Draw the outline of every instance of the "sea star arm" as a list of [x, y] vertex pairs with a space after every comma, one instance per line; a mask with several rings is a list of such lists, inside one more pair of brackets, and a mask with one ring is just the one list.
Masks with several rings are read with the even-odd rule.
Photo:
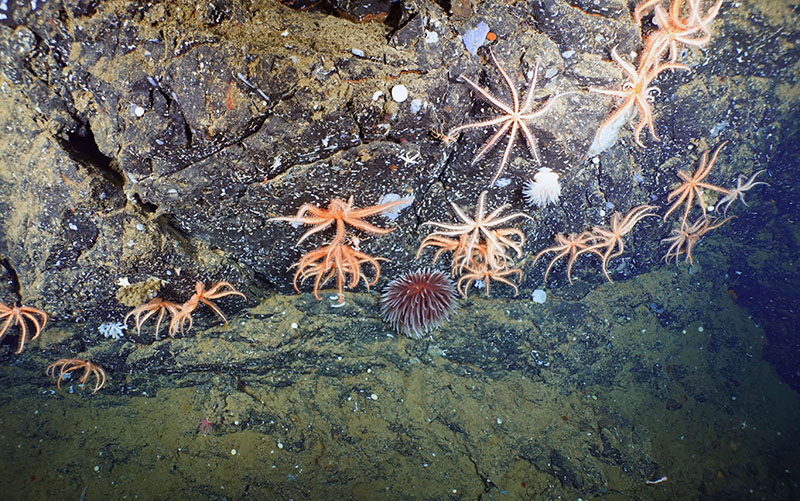
[[12, 321], [13, 321], [14, 317], [10, 315], [8, 315], [6, 320], [0, 328], [0, 341], [5, 335], [7, 330], [10, 326]]
[[441, 228], [446, 231], [435, 231], [430, 235], [449, 236], [457, 236], [475, 229], [475, 223], [466, 225], [460, 224], [450, 224], [432, 221], [428, 221], [422, 224], [425, 225], [429, 225]]
[[641, 77], [634, 66], [629, 63], [623, 59], [621, 57], [616, 50], [616, 45], [611, 50], [611, 56], [613, 60], [617, 63], [628, 76], [628, 77], [631, 82], [635, 82]]
[[474, 128], [480, 128], [490, 126], [492, 126], [509, 121], [509, 115], [503, 115], [493, 119], [474, 123], [470, 123], [459, 126], [454, 128], [447, 132], [446, 137], [455, 138], [457, 133], [463, 130]]
[[517, 212], [519, 213], [515, 213], [509, 214], [500, 218], [488, 218], [484, 220], [483, 225], [488, 227], [492, 227], [507, 223], [508, 222], [520, 217], [528, 219], [534, 219], [526, 214]]
[[[517, 132], [519, 128], [519, 123], [516, 119], [508, 122], [512, 124], [511, 129], [510, 136], [499, 165], [495, 172], [491, 181], [492, 186], [495, 183], [501, 174], [510, 157], [511, 152], [516, 141]], [[539, 162], [538, 154], [533, 154], [538, 164]], [[508, 129], [507, 124], [500, 130], [503, 131]], [[488, 150], [484, 147], [480, 152], [483, 153]]]
[[[513, 146], [516, 133], [516, 122], [509, 120], [505, 117], [502, 118], [506, 121], [477, 153], [470, 163], [474, 164], [488, 152], [492, 149], [497, 142], [501, 139], [512, 125], [513, 124], [512, 134], [509, 140], [509, 146]], [[500, 171], [507, 160], [509, 151], [508, 146], [507, 147], [500, 165]]]
[[404, 199], [397, 200], [379, 205], [364, 208], [348, 210], [345, 219], [359, 219], [380, 213], [397, 206], [408, 203], [413, 199], [410, 198], [402, 198]]
[[[513, 104], [513, 111], [516, 112], [520, 111], [519, 105], [519, 101], [518, 94], [516, 90], [515, 86], [505, 71], [495, 58], [493, 51], [489, 51], [492, 61], [497, 68], [501, 74], [506, 84], [509, 88], [511, 92], [512, 96]], [[507, 105], [504, 109], [508, 109]]]
[[529, 110], [532, 105], [533, 95], [534, 94], [538, 78], [538, 74], [540, 63], [540, 59], [537, 55], [532, 77], [527, 88], [520, 111], [525, 111]]
[[[514, 110], [507, 105], [496, 98], [488, 91], [464, 75], [461, 75], [460, 78], [469, 84], [484, 99], [510, 115], [514, 113]], [[511, 87], [516, 96], [516, 92], [511, 85]], [[506, 74], [504, 78], [508, 78]], [[501, 72], [504, 74], [501, 68]]]
[[641, 24], [641, 20], [642, 16], [646, 10], [657, 4], [661, 2], [661, 0], [645, 0], [635, 7], [634, 12], [634, 19], [637, 24]]
[[396, 229], [394, 228], [382, 228], [378, 227], [366, 222], [357, 219], [345, 218], [344, 221], [348, 224], [356, 228], [369, 232], [376, 234], [386, 234], [390, 233]]
[[27, 336], [27, 326], [24, 320], [18, 315], [14, 318], [16, 318], [16, 323], [19, 325], [20, 329], [19, 345], [17, 350], [14, 354], [18, 354], [22, 352]]

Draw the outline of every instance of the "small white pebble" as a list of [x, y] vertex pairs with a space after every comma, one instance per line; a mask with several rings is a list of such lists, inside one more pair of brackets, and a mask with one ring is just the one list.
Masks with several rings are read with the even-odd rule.
[[373, 393], [370, 396], [371, 399], [373, 400], [377, 400], [378, 398], [377, 394]]
[[278, 440], [277, 445], [279, 449], [283, 449], [284, 448], [284, 444]]
[[364, 57], [365, 55], [365, 53], [360, 49], [354, 48], [350, 50], [352, 54], [358, 57]]
[[407, 99], [409, 94], [407, 88], [403, 85], [395, 85], [391, 90], [391, 94], [394, 101], [399, 103], [403, 102]]
[[413, 100], [412, 100], [410, 104], [410, 108], [409, 108], [412, 114], [416, 114], [421, 110], [423, 106], [423, 102], [421, 99], [417, 98]]
[[99, 464], [98, 466], [97, 464], [94, 468], [95, 473], [96, 472], [99, 472], [100, 470]]
[[596, 156], [592, 158], [592, 163], [596, 165], [597, 165], [601, 162], [600, 161], [599, 157]]
[[697, 332], [703, 332], [704, 330], [703, 326], [699, 326], [697, 330], [699, 331]]
[[298, 328], [298, 324], [296, 322], [292, 322], [294, 323], [291, 323], [291, 327], [292, 329], [296, 329]]
[[139, 106], [135, 106], [134, 111], [135, 116], [137, 117], [141, 117], [144, 115], [145, 111], [143, 107]]
[[237, 450], [234, 448], [235, 449], [231, 449], [231, 455], [235, 455], [237, 454]]
[[383, 92], [379, 90], [373, 94], [372, 99], [373, 101], [377, 101], [383, 94]]

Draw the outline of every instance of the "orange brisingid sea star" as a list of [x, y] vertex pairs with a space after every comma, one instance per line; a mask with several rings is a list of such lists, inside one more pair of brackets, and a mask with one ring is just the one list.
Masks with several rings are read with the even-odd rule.
[[537, 58], [536, 65], [526, 93], [521, 102], [515, 86], [511, 79], [496, 59], [491, 49], [489, 53], [492, 61], [499, 71], [505, 84], [510, 90], [512, 99], [510, 103], [503, 102], [489, 91], [462, 74], [460, 78], [470, 85], [481, 97], [500, 110], [503, 114], [493, 119], [461, 125], [450, 130], [445, 137], [445, 142], [451, 142], [461, 131], [466, 129], [488, 127], [500, 125], [497, 130], [477, 153], [472, 160], [472, 165], [491, 150], [507, 132], [510, 136], [499, 166], [495, 172], [490, 184], [495, 184], [509, 159], [519, 131], [524, 136], [527, 146], [537, 163], [541, 163], [537, 147], [537, 141], [527, 122], [545, 114], [553, 107], [556, 99], [570, 93], [557, 94], [535, 111], [532, 111], [534, 94], [538, 77], [539, 59]]
[[[487, 191], [483, 191], [479, 196], [474, 219], [470, 217], [455, 203], [450, 203], [457, 216], [462, 220], [464, 224], [444, 223], [429, 221], [422, 224], [442, 228], [428, 235], [420, 245], [420, 250], [426, 246], [447, 247], [441, 243], [451, 243], [447, 250], [454, 250], [453, 262], [459, 273], [469, 264], [476, 252], [477, 246], [485, 240], [486, 263], [493, 269], [503, 268], [505, 263], [508, 259], [507, 249], [513, 250], [521, 257], [521, 247], [524, 242], [524, 235], [519, 229], [497, 227], [520, 217], [531, 219], [527, 214], [517, 212], [500, 217], [500, 213], [509, 208], [511, 204], [504, 204], [487, 215], [486, 202]], [[519, 241], [511, 240], [511, 236], [517, 237]], [[458, 241], [452, 240], [451, 237], [459, 237]]]
[[680, 171], [676, 174], [683, 180], [683, 183], [677, 187], [668, 195], [667, 200], [669, 202], [675, 199], [671, 206], [663, 216], [665, 221], [672, 212], [685, 203], [685, 207], [684, 214], [681, 221], [681, 227], [686, 226], [689, 212], [695, 199], [704, 216], [706, 213], [706, 207], [703, 195], [703, 188], [721, 193], [725, 195], [730, 195], [730, 190], [703, 181], [709, 174], [716, 161], [718, 154], [728, 141], [723, 141], [714, 151], [710, 160], [708, 160], [708, 151], [705, 151], [702, 155], [698, 166], [693, 175], [686, 171]]
[[518, 268], [511, 268], [507, 264], [500, 268], [491, 268], [483, 258], [486, 253], [478, 252], [476, 258], [472, 260], [466, 268], [465, 272], [458, 281], [457, 286], [457, 290], [461, 293], [464, 298], [468, 297], [468, 290], [473, 283], [478, 280], [482, 281], [486, 290], [486, 296], [490, 298], [491, 286], [491, 280], [507, 284], [514, 289], [515, 295], [519, 293], [519, 289], [515, 283], [507, 277], [511, 275], [516, 275], [520, 280], [522, 277], [522, 271]]
[[660, 141], [655, 131], [651, 102], [660, 91], [659, 87], [650, 85], [653, 80], [662, 72], [668, 69], [675, 69], [690, 70], [686, 65], [675, 63], [659, 63], [660, 53], [664, 49], [656, 38], [650, 37], [639, 59], [638, 68], [620, 58], [615, 46], [611, 51], [612, 58], [622, 69], [629, 79], [620, 90], [590, 87], [589, 91], [624, 99], [623, 103], [602, 123], [598, 129], [595, 142], [601, 145], [606, 144], [608, 139], [604, 137], [605, 130], [615, 130], [619, 126], [618, 121], [627, 118], [634, 108], [638, 109], [639, 121], [634, 130], [634, 140], [640, 147], [645, 147], [640, 137], [642, 131], [646, 126], [655, 140]]
[[474, 218], [467, 216], [463, 209], [455, 203], [451, 204], [457, 216], [462, 220], [463, 224], [442, 223], [429, 221], [423, 224], [440, 228], [427, 236], [420, 245], [417, 255], [427, 246], [440, 247], [434, 257], [434, 263], [442, 253], [448, 251], [453, 252], [451, 273], [454, 277], [463, 274], [457, 285], [459, 292], [466, 297], [468, 288], [473, 282], [480, 280], [485, 284], [488, 297], [490, 290], [490, 281], [494, 280], [510, 285], [518, 292], [516, 285], [506, 277], [514, 274], [521, 276], [521, 270], [511, 267], [511, 257], [508, 251], [513, 251], [519, 259], [522, 255], [522, 249], [525, 239], [523, 231], [515, 228], [503, 228], [499, 226], [519, 217], [531, 218], [523, 213], [515, 213], [502, 216], [499, 215], [511, 205], [505, 204], [487, 214], [486, 203], [487, 192], [483, 191], [479, 197]]
[[336, 224], [336, 235], [332, 244], [337, 244], [344, 241], [346, 231], [345, 224], [373, 234], [385, 234], [391, 232], [395, 228], [387, 229], [379, 228], [363, 220], [363, 218], [380, 213], [389, 209], [408, 202], [408, 198], [374, 206], [358, 209], [353, 209], [353, 195], [346, 202], [338, 198], [334, 198], [330, 201], [327, 209], [323, 209], [309, 203], [303, 204], [299, 209], [295, 216], [285, 216], [270, 218], [269, 221], [284, 221], [296, 224], [312, 225], [313, 227], [304, 233], [295, 245], [298, 245], [311, 235], [327, 228], [333, 224]]
[[[639, 121], [634, 130], [634, 139], [637, 144], [644, 147], [640, 137], [641, 132], [646, 126], [655, 140], [659, 140], [654, 127], [651, 102], [660, 91], [658, 87], [649, 85], [662, 71], [669, 69], [678, 69], [689, 70], [688, 66], [677, 63], [679, 52], [679, 44], [699, 47], [707, 43], [711, 36], [711, 24], [718, 12], [723, 0], [719, 0], [704, 15], [703, 11], [703, 0], [688, 0], [688, 13], [684, 16], [683, 0], [673, 0], [668, 10], [661, 6], [662, 0], [645, 0], [635, 8], [634, 17], [637, 24], [641, 24], [641, 17], [646, 10], [654, 7], [654, 22], [659, 28], [645, 38], [643, 50], [639, 55], [637, 68], [621, 59], [614, 47], [611, 52], [612, 57], [627, 75], [628, 79], [621, 90], [590, 88], [591, 91], [624, 99], [623, 103], [604, 121], [598, 129], [592, 149], [603, 149], [613, 143], [618, 129], [635, 107], [639, 110]], [[669, 62], [662, 62], [664, 55], [669, 50]]]
[[0, 320], [6, 319], [0, 327], [0, 341], [4, 337], [11, 325], [19, 325], [20, 331], [19, 345], [16, 354], [21, 353], [25, 343], [28, 339], [28, 334], [27, 321], [30, 321], [34, 327], [34, 335], [30, 340], [37, 339], [41, 331], [45, 327], [48, 317], [46, 313], [39, 309], [31, 307], [14, 305], [12, 308], [0, 302]]
[[555, 252], [557, 253], [551, 260], [544, 274], [544, 281], [546, 282], [550, 271], [558, 260], [565, 256], [569, 256], [567, 264], [567, 275], [569, 283], [572, 284], [571, 271], [580, 251], [585, 249], [595, 242], [596, 237], [590, 232], [585, 231], [579, 234], [571, 233], [567, 237], [560, 233], [555, 235], [556, 245], [545, 249], [539, 252], [534, 258], [533, 265], [546, 253]]
[[185, 323], [188, 323], [188, 331], [192, 326], [192, 319], [191, 315], [201, 303], [210, 307], [227, 325], [227, 319], [221, 311], [211, 300], [221, 298], [230, 295], [238, 295], [245, 299], [246, 295], [236, 290], [229, 282], [217, 282], [211, 288], [206, 289], [204, 283], [197, 281], [195, 288], [196, 292], [191, 296], [189, 300], [182, 304], [170, 322], [169, 329], [169, 335], [173, 338], [178, 331], [183, 335]]
[[[326, 245], [306, 253], [299, 262], [292, 265], [297, 268], [293, 281], [295, 289], [299, 292], [298, 283], [298, 277], [301, 284], [311, 277], [315, 277], [313, 292], [316, 299], [320, 300], [318, 292], [320, 287], [325, 285], [331, 278], [336, 277], [338, 296], [340, 305], [343, 301], [344, 288], [353, 289], [363, 280], [367, 289], [376, 284], [380, 276], [380, 266], [378, 262], [386, 258], [373, 257], [360, 251], [358, 239], [353, 237], [352, 246], [343, 243]], [[368, 280], [360, 268], [364, 264], [370, 264], [377, 271], [372, 280]], [[348, 284], [348, 274], [350, 279]]]
[[[66, 375], [76, 370], [83, 369], [83, 375], [79, 378], [78, 383], [84, 386], [90, 376], [94, 375], [95, 379], [95, 384], [92, 393], [95, 393], [104, 386], [106, 379], [106, 372], [99, 366], [90, 361], [76, 358], [69, 358], [67, 359], [60, 359], [47, 367], [46, 374], [54, 379], [57, 383], [57, 389], [61, 390], [60, 386], [61, 382]], [[60, 367], [59, 375], [56, 375], [56, 369]]]
[[744, 206], [748, 206], [744, 198], [745, 192], [758, 185], [768, 185], [770, 184], [762, 181], [755, 181], [756, 177], [766, 171], [762, 169], [756, 172], [745, 182], [743, 182], [744, 176], [740, 174], [737, 179], [737, 183], [736, 187], [730, 189], [728, 194], [722, 197], [717, 203], [715, 207], [715, 211], [718, 211], [720, 206], [724, 205], [723, 214], [727, 216], [727, 211], [731, 203], [738, 198]]
[[[299, 293], [298, 278], [301, 284], [312, 276], [316, 277], [313, 291], [315, 298], [320, 300], [318, 289], [335, 276], [337, 280], [338, 303], [343, 305], [344, 299], [343, 289], [347, 283], [349, 288], [354, 288], [363, 279], [367, 287], [375, 284], [380, 276], [380, 267], [378, 261], [384, 258], [375, 258], [360, 251], [359, 246], [360, 242], [357, 237], [350, 237], [350, 244], [346, 243], [347, 237], [347, 225], [371, 234], [387, 234], [395, 228], [379, 228], [362, 219], [410, 202], [408, 198], [359, 209], [353, 208], [353, 196], [346, 202], [336, 197], [331, 200], [326, 210], [309, 203], [303, 204], [295, 215], [272, 218], [268, 221], [283, 221], [314, 226], [301, 236], [297, 245], [313, 234], [321, 231], [335, 224], [336, 232], [332, 241], [314, 250], [308, 252], [293, 266], [298, 268], [294, 276], [294, 287]], [[362, 264], [370, 264], [375, 268], [376, 274], [373, 280], [368, 280], [361, 271]], [[348, 284], [347, 275], [351, 277]]]
[[[645, 11], [654, 8], [654, 23], [662, 30], [666, 31], [683, 32], [683, 36], [695, 35], [699, 32], [710, 36], [710, 24], [718, 13], [724, 0], [719, 0], [709, 8], [704, 18], [701, 11], [705, 0], [688, 0], [689, 15], [682, 19], [683, 7], [683, 0], [671, 0], [669, 10], [662, 7], [664, 0], [644, 0], [635, 7], [633, 16], [636, 23], [641, 25], [642, 17]], [[693, 40], [697, 40], [696, 36]]]
[[[126, 326], [129, 317], [134, 316], [137, 333], [141, 335], [141, 327], [149, 318], [157, 313], [155, 331], [155, 339], [159, 340], [159, 331], [161, 323], [168, 311], [172, 319], [178, 312], [181, 306], [173, 302], [164, 300], [156, 296], [148, 302], [135, 308], [126, 315], [123, 322]], [[169, 333], [172, 337], [175, 333], [170, 330]]]
[[677, 258], [684, 253], [686, 256], [685, 260], [691, 265], [693, 262], [692, 250], [701, 237], [710, 231], [718, 228], [731, 219], [733, 217], [729, 217], [722, 219], [710, 219], [703, 215], [698, 218], [693, 224], [682, 224], [679, 228], [673, 229], [671, 237], [663, 239], [661, 243], [671, 243], [670, 247], [662, 259], [668, 264], [673, 258], [677, 263]]
[[701, 47], [711, 40], [711, 23], [716, 16], [722, 3], [720, 0], [706, 13], [705, 17], [701, 14], [702, 0], [689, 0], [689, 12], [686, 17], [682, 17], [682, 0], [673, 0], [669, 10], [665, 9], [660, 5], [655, 5], [654, 16], [654, 23], [660, 28], [652, 35], [662, 47], [661, 52], [669, 48], [671, 62], [676, 62], [679, 54], [679, 44]]
[[657, 216], [652, 211], [656, 207], [648, 205], [642, 205], [632, 208], [624, 217], [617, 211], [612, 216], [609, 228], [597, 227], [592, 228], [591, 237], [597, 242], [578, 251], [576, 257], [588, 252], [600, 255], [602, 272], [611, 283], [613, 282], [606, 268], [609, 260], [620, 255], [624, 252], [624, 245], [623, 236], [629, 233], [640, 220], [649, 216]]

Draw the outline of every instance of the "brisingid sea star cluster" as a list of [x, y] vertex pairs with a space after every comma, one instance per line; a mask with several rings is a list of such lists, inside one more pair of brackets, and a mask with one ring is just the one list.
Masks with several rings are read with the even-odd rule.
[[[450, 273], [457, 283], [438, 270], [422, 269], [391, 282], [382, 300], [383, 316], [399, 331], [416, 338], [443, 324], [455, 309], [455, 291], [466, 298], [473, 283], [484, 288], [489, 297], [492, 283], [504, 284], [518, 293], [525, 234], [518, 225], [531, 217], [521, 212], [503, 214], [511, 205], [506, 203], [492, 210], [487, 203], [488, 191], [480, 192], [473, 217], [459, 204], [450, 202], [457, 222], [428, 221], [422, 224], [435, 229], [421, 240], [416, 258], [428, 247], [434, 247], [433, 265], [445, 254], [451, 254]], [[646, 128], [657, 142], [653, 104], [660, 91], [654, 82], [668, 72], [691, 70], [681, 60], [684, 47], [701, 47], [710, 42], [713, 22], [720, 10], [724, 0], [644, 0], [635, 7], [631, 17], [640, 26], [648, 15], [656, 27], [642, 37], [643, 45], [634, 65], [613, 47], [609, 55], [622, 71], [626, 80], [619, 88], [589, 87], [583, 91], [616, 98], [615, 108], [596, 130], [595, 141], [601, 151], [613, 144], [620, 126], [639, 114], [633, 129], [633, 142], [645, 148], [641, 133]], [[373, 256], [360, 249], [364, 235], [379, 236], [392, 232], [365, 219], [411, 203], [404, 199], [356, 209], [353, 195], [346, 199], [331, 197], [326, 209], [310, 203], [301, 204], [295, 215], [274, 217], [268, 220], [310, 226], [298, 239], [297, 246], [318, 238], [316, 246], [306, 251], [294, 265], [293, 284], [298, 293], [303, 282], [313, 278], [313, 296], [320, 300], [320, 289], [335, 278], [337, 306], [344, 305], [344, 289], [355, 289], [362, 281], [367, 289], [379, 281], [382, 257]], [[511, 159], [519, 134], [537, 165], [542, 163], [534, 122], [552, 111], [559, 98], [579, 91], [556, 92], [539, 105], [536, 95], [541, 61], [537, 57], [526, 89], [521, 96], [514, 82], [490, 48], [488, 57], [500, 75], [500, 84], [508, 89], [509, 99], [503, 99], [464, 74], [459, 76], [479, 98], [500, 112], [496, 116], [456, 126], [440, 137], [450, 146], [464, 130], [492, 128], [496, 129], [472, 157], [472, 165], [487, 157], [507, 134], [508, 140], [489, 184], [494, 185]], [[692, 265], [694, 248], [702, 236], [731, 220], [726, 213], [737, 199], [746, 205], [744, 197], [748, 190], [767, 183], [755, 179], [764, 171], [760, 170], [748, 177], [740, 173], [734, 187], [726, 188], [707, 181], [726, 141], [722, 141], [713, 152], [704, 151], [694, 172], [680, 170], [677, 174], [681, 182], [666, 196], [669, 207], [662, 216], [665, 221], [674, 213], [683, 214], [670, 237], [661, 241], [670, 245], [663, 259], [668, 262], [683, 256]], [[548, 254], [553, 254], [544, 272], [545, 283], [557, 264], [565, 257], [567, 280], [573, 282], [573, 267], [582, 256], [594, 255], [604, 276], [613, 283], [608, 263], [624, 253], [626, 240], [641, 220], [658, 214], [654, 205], [645, 204], [632, 207], [627, 213], [613, 212], [607, 225], [595, 225], [588, 231], [555, 234], [555, 244], [535, 254], [532, 265]], [[213, 301], [228, 296], [246, 297], [229, 283], [221, 280], [207, 289], [203, 282], [196, 282], [195, 291], [183, 304], [155, 296], [128, 313], [124, 322], [133, 317], [138, 334], [147, 320], [155, 319], [154, 334], [157, 340], [162, 323], [168, 322], [167, 332], [170, 338], [192, 329], [192, 314], [204, 304], [227, 324], [227, 318]], [[44, 311], [29, 306], [10, 306], [0, 303], [0, 341], [14, 326], [19, 328], [19, 344], [16, 353], [21, 353], [26, 342], [37, 339], [49, 319]], [[106, 372], [94, 362], [78, 358], [62, 358], [46, 369], [59, 389], [63, 378], [82, 368], [81, 385], [94, 376], [93, 394], [106, 383]], [[525, 188], [525, 197], [539, 208], [558, 202], [561, 191], [558, 173], [543, 166]], [[709, 193], [719, 196], [715, 204], [706, 200]], [[372, 278], [363, 270], [368, 266], [375, 270]], [[701, 213], [691, 220], [692, 211]]]
[[[385, 258], [375, 258], [361, 251], [359, 236], [347, 234], [347, 226], [372, 234], [379, 235], [390, 233], [394, 228], [380, 228], [362, 219], [408, 203], [408, 200], [404, 199], [359, 209], [353, 207], [353, 196], [346, 201], [336, 198], [332, 199], [326, 210], [309, 203], [301, 205], [295, 216], [275, 217], [269, 221], [282, 221], [313, 226], [298, 239], [298, 245], [311, 235], [334, 226], [335, 234], [331, 240], [323, 245], [306, 253], [293, 267], [298, 267], [294, 277], [294, 287], [299, 293], [298, 280], [302, 283], [309, 278], [314, 277], [314, 296], [319, 300], [318, 289], [335, 276], [338, 290], [337, 298], [340, 305], [344, 303], [344, 288], [354, 288], [363, 280], [367, 288], [377, 283], [380, 275], [379, 261]], [[363, 264], [369, 264], [375, 269], [375, 275], [372, 280], [368, 279], [361, 269]]]
[[[646, 127], [657, 141], [652, 103], [660, 91], [653, 82], [668, 70], [690, 70], [679, 61], [682, 47], [702, 47], [711, 39], [711, 24], [719, 12], [722, 0], [707, 7], [705, 0], [673, 0], [668, 4], [663, 0], [644, 0], [634, 9], [633, 18], [638, 25], [650, 12], [657, 28], [644, 37], [643, 48], [635, 65], [628, 62], [612, 47], [611, 58], [622, 70], [627, 80], [620, 89], [591, 87], [588, 91], [621, 99], [620, 104], [598, 128], [596, 140], [602, 142], [635, 112], [639, 115], [633, 130], [633, 141], [644, 148], [641, 133]], [[420, 243], [417, 259], [426, 247], [437, 248], [432, 259], [434, 264], [446, 253], [452, 254], [450, 273], [457, 280], [456, 289], [465, 298], [472, 284], [483, 286], [489, 296], [492, 282], [508, 285], [516, 291], [522, 271], [512, 263], [522, 257], [525, 233], [509, 223], [530, 218], [522, 212], [501, 215], [510, 205], [504, 204], [490, 212], [487, 207], [487, 192], [483, 190], [477, 201], [473, 218], [458, 204], [451, 202], [452, 210], [459, 221], [455, 223], [429, 221], [423, 224], [436, 228]], [[314, 234], [324, 235], [331, 227], [335, 231], [307, 252], [293, 265], [295, 290], [308, 279], [313, 279], [313, 295], [320, 300], [319, 290], [328, 282], [335, 278], [338, 304], [343, 305], [345, 288], [354, 289], [361, 281], [368, 288], [376, 284], [380, 275], [380, 258], [361, 251], [359, 232], [369, 235], [385, 235], [394, 229], [376, 226], [363, 220], [406, 202], [400, 201], [354, 209], [351, 195], [347, 200], [332, 198], [325, 209], [308, 203], [302, 205], [294, 216], [279, 216], [270, 220], [312, 226], [297, 240], [298, 247]], [[440, 137], [449, 146], [464, 130], [491, 128], [495, 130], [473, 157], [473, 164], [486, 157], [504, 137], [509, 136], [490, 183], [495, 184], [509, 162], [520, 134], [536, 164], [541, 162], [538, 143], [532, 122], [550, 112], [559, 98], [573, 92], [556, 93], [538, 106], [536, 95], [540, 65], [538, 57], [526, 90], [520, 95], [513, 80], [490, 49], [488, 57], [500, 75], [500, 82], [508, 91], [508, 99], [503, 99], [466, 75], [460, 75], [478, 97], [500, 112], [497, 116], [453, 127]], [[545, 281], [561, 258], [567, 257], [567, 277], [571, 284], [573, 267], [581, 255], [597, 256], [603, 275], [612, 282], [607, 264], [625, 251], [625, 239], [640, 221], [656, 214], [653, 205], [640, 205], [623, 214], [613, 213], [607, 226], [597, 225], [583, 232], [555, 235], [556, 245], [540, 251], [533, 260], [534, 264], [548, 253], [555, 253], [545, 271]], [[544, 167], [527, 186], [525, 193], [532, 203], [541, 207], [557, 202], [561, 190], [558, 174]], [[666, 257], [687, 253], [691, 263], [691, 246], [703, 234], [727, 221], [688, 224], [685, 219]], [[447, 289], [422, 273], [393, 282], [392, 300], [383, 304], [409, 304], [396, 298], [435, 286]], [[691, 187], [679, 186], [668, 198], [678, 204], [688, 200], [685, 215], [692, 200], [703, 200], [698, 190], [714, 189], [702, 181], [716, 158], [717, 149], [707, 169], [699, 168]], [[745, 182], [740, 178], [736, 189], [718, 189], [725, 196], [718, 203], [726, 209], [737, 197], [744, 203], [743, 192], [761, 183], [753, 181], [758, 173]], [[148, 315], [159, 314], [155, 329], [171, 305], [154, 300]], [[412, 333], [427, 331], [425, 325], [409, 319]], [[394, 319], [397, 328], [401, 314], [384, 311], [385, 317]], [[410, 309], [407, 318], [425, 317], [420, 312]], [[364, 266], [370, 266], [376, 271], [370, 279], [363, 270]], [[680, 171], [679, 176], [686, 181], [692, 177]], [[674, 204], [666, 215], [677, 209]]]
[[[634, 141], [642, 147], [646, 147], [640, 137], [642, 130], [647, 126], [654, 140], [660, 141], [655, 131], [652, 103], [660, 93], [660, 88], [651, 84], [664, 70], [691, 70], [687, 65], [677, 62], [681, 45], [700, 47], [706, 44], [711, 38], [711, 24], [717, 14], [722, 3], [720, 0], [703, 15], [703, 0], [689, 0], [688, 11], [684, 8], [682, 0], [672, 0], [669, 9], [664, 9], [662, 0], [646, 0], [638, 5], [634, 12], [634, 20], [641, 25], [642, 15], [652, 7], [654, 11], [654, 22], [659, 28], [644, 38], [644, 47], [638, 57], [638, 64], [634, 66], [624, 60], [617, 52], [615, 46], [611, 51], [611, 56], [624, 72], [628, 80], [620, 89], [605, 89], [590, 87], [589, 91], [623, 99], [617, 109], [599, 126], [594, 143], [601, 149], [605, 149], [610, 141], [609, 136], [614, 137], [621, 122], [627, 121], [634, 109], [638, 110], [639, 121], [634, 130]], [[669, 61], [664, 59], [669, 52]]]
[[446, 223], [429, 221], [423, 224], [434, 226], [438, 228], [423, 240], [417, 253], [417, 258], [424, 248], [430, 246], [439, 248], [434, 257], [434, 264], [443, 251], [453, 252], [451, 270], [453, 277], [461, 275], [456, 287], [462, 295], [467, 298], [469, 286], [479, 280], [484, 284], [488, 297], [492, 280], [509, 285], [518, 293], [518, 286], [509, 278], [515, 275], [521, 279], [522, 274], [521, 270], [512, 266], [512, 257], [508, 251], [512, 251], [518, 258], [522, 257], [522, 249], [525, 239], [524, 234], [521, 230], [502, 226], [515, 219], [530, 217], [522, 213], [514, 213], [502, 216], [502, 212], [511, 206], [504, 204], [487, 214], [486, 201], [487, 191], [483, 191], [479, 197], [474, 218], [468, 216], [464, 210], [455, 203], [450, 203], [462, 223]]
[[192, 314], [202, 303], [210, 308], [227, 324], [227, 319], [217, 305], [212, 301], [226, 296], [235, 295], [245, 299], [245, 295], [237, 290], [228, 282], [216, 282], [207, 290], [204, 283], [198, 281], [195, 285], [195, 291], [188, 300], [180, 304], [157, 297], [129, 312], [124, 319], [125, 325], [131, 316], [134, 317], [137, 333], [141, 334], [141, 326], [152, 316], [157, 315], [154, 334], [156, 340], [159, 339], [159, 328], [167, 313], [170, 314], [168, 333], [170, 337], [175, 337], [178, 333], [183, 334], [192, 328]]

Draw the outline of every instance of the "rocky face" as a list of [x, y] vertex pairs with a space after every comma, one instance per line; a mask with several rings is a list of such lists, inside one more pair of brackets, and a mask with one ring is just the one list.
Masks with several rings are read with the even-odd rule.
[[[271, 217], [294, 214], [304, 202], [323, 207], [332, 199], [354, 197], [356, 207], [372, 206], [389, 194], [414, 200], [393, 219], [375, 215], [373, 224], [397, 230], [360, 241], [364, 252], [387, 258], [378, 288], [400, 273], [432, 264], [430, 253], [414, 259], [417, 246], [429, 230], [424, 221], [456, 221], [449, 201], [473, 211], [480, 192], [489, 188], [489, 207], [506, 204], [533, 217], [516, 225], [526, 234], [525, 256], [514, 264], [523, 270], [522, 297], [541, 284], [544, 264], [532, 265], [534, 254], [553, 243], [553, 235], [607, 224], [612, 213], [650, 202], [664, 209], [678, 170], [691, 170], [699, 154], [725, 138], [732, 141], [714, 179], [724, 181], [753, 164], [766, 165], [773, 137], [785, 137], [791, 105], [775, 93], [786, 70], [775, 58], [761, 57], [779, 48], [780, 33], [742, 57], [733, 45], [768, 32], [773, 13], [764, 6], [760, 24], [738, 9], [724, 7], [713, 24], [713, 38], [703, 49], [689, 47], [683, 60], [692, 72], [664, 72], [657, 81], [661, 95], [653, 97], [659, 143], [645, 134], [645, 149], [633, 144], [629, 125], [623, 125], [612, 148], [589, 159], [587, 153], [600, 123], [617, 107], [614, 99], [588, 91], [590, 87], [621, 87], [626, 77], [609, 55], [613, 47], [625, 58], [642, 50], [642, 34], [624, 0], [576, 3], [552, 0], [518, 4], [482, 2], [475, 13], [465, 2], [452, 2], [450, 12], [433, 3], [375, 3], [373, 12], [349, 2], [222, 3], [196, 8], [194, 3], [177, 1], [145, 6], [118, 1], [9, 7], [0, 29], [2, 156], [0, 163], [0, 260], [8, 274], [6, 297], [41, 306], [56, 317], [100, 321], [118, 318], [127, 308], [114, 298], [125, 279], [134, 284], [154, 277], [162, 280], [165, 297], [187, 295], [197, 280], [227, 280], [255, 296], [292, 291], [292, 263], [331, 237], [322, 232], [295, 248], [304, 229], [267, 221]], [[521, 96], [539, 60], [535, 108], [557, 93], [567, 92], [546, 115], [531, 122], [542, 161], [537, 163], [520, 136], [496, 185], [489, 186], [507, 143], [506, 137], [476, 163], [471, 160], [494, 132], [491, 127], [466, 130], [453, 142], [444, 134], [458, 125], [494, 118], [499, 110], [458, 77], [462, 74], [508, 102], [508, 85], [489, 61], [489, 46]], [[672, 224], [652, 218], [637, 227], [622, 256], [609, 264], [618, 279], [654, 265], [664, 253], [659, 241], [670, 234]], [[525, 203], [523, 187], [543, 165], [557, 173], [562, 186], [559, 202], [541, 208]], [[603, 280], [597, 260], [586, 259], [572, 273], [595, 285]], [[551, 286], [567, 283], [562, 269], [551, 274]], [[512, 288], [493, 287], [493, 296], [512, 296]], [[645, 35], [655, 27], [645, 18]]]

